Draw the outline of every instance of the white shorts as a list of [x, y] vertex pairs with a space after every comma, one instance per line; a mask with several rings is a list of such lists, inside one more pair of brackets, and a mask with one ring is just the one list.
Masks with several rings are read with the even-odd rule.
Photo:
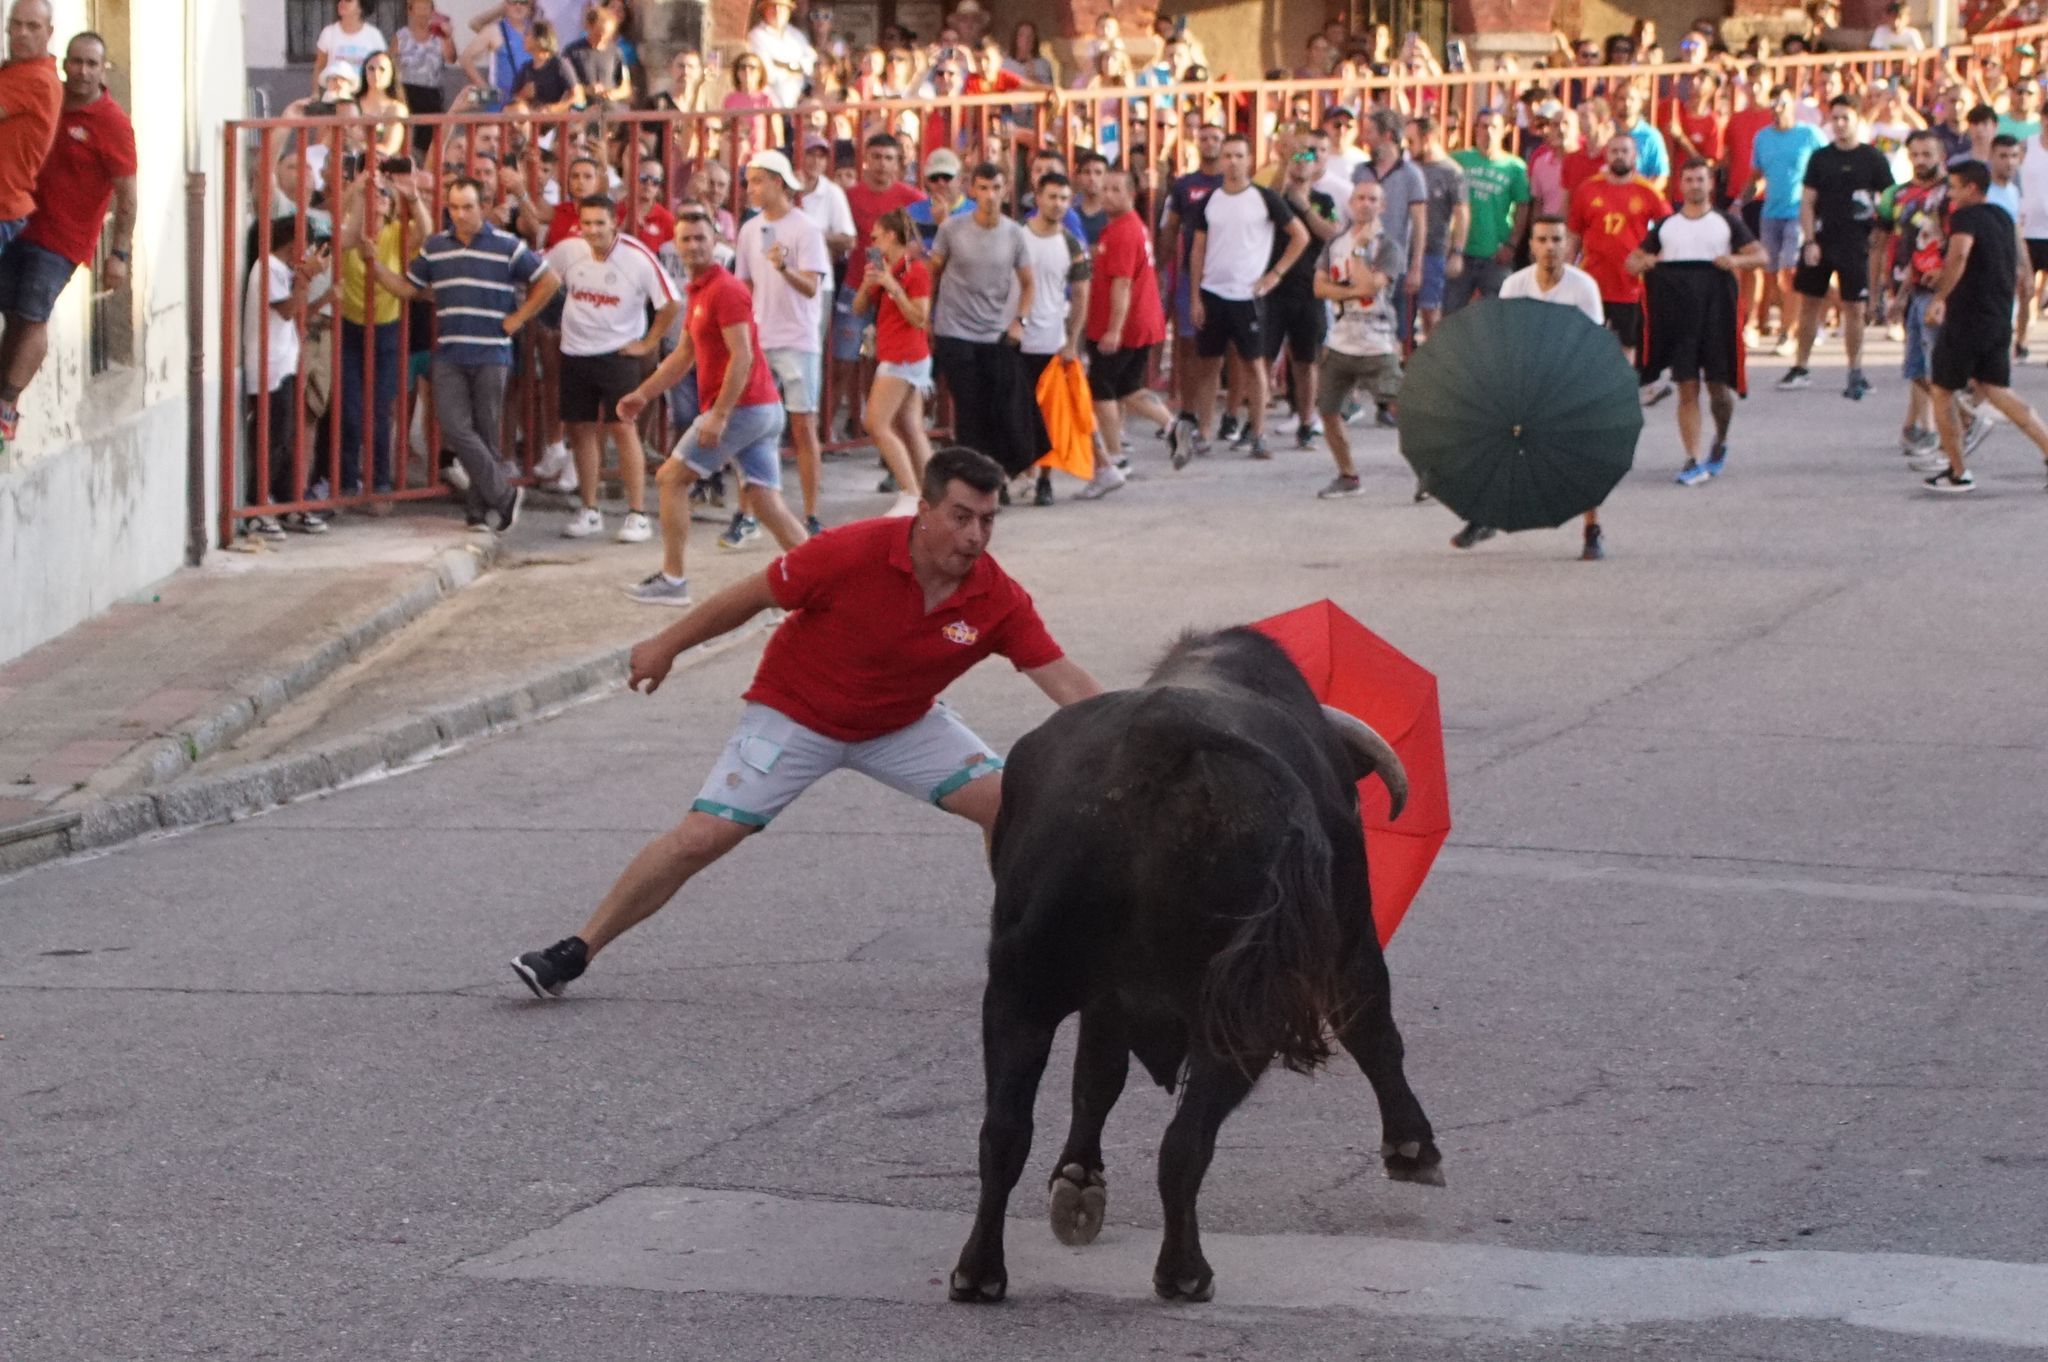
[[690, 809], [751, 827], [764, 827], [803, 792], [825, 776], [842, 768], [855, 770], [897, 790], [936, 805], [971, 781], [1000, 772], [1003, 761], [942, 702], [906, 728], [863, 742], [842, 742], [810, 729], [769, 706], [750, 703]]
[[764, 357], [781, 393], [784, 409], [791, 414], [811, 414], [817, 411], [822, 381], [822, 356], [819, 352], [785, 348], [764, 349]]

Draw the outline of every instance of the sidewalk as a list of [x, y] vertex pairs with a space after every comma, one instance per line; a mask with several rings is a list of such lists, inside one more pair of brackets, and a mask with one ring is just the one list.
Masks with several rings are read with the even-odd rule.
[[[408, 762], [617, 685], [629, 646], [675, 616], [634, 603], [620, 589], [658, 565], [659, 545], [560, 539], [568, 500], [538, 493], [511, 535], [479, 537], [439, 502], [384, 519], [344, 516], [325, 537], [295, 537], [258, 553], [221, 552], [165, 581], [148, 599], [127, 602], [0, 669], [0, 873], [155, 831], [241, 815]], [[689, 568], [697, 600], [766, 563], [777, 548], [765, 534], [737, 553], [717, 548], [712, 525], [693, 527]], [[852, 459], [828, 466], [828, 478], [849, 494], [868, 463]], [[872, 513], [875, 499], [845, 496], [835, 518]]]

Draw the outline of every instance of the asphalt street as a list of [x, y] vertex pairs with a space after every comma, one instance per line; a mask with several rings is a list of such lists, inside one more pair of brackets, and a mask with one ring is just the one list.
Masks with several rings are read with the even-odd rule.
[[[1728, 475], [1682, 490], [1669, 405], [1652, 411], [1635, 472], [1608, 503], [1609, 561], [1580, 564], [1576, 529], [1512, 536], [1457, 554], [1447, 511], [1415, 504], [1389, 435], [1361, 434], [1366, 496], [1319, 503], [1327, 457], [1286, 450], [1270, 465], [1217, 455], [1175, 475], [1146, 431], [1132, 485], [1106, 502], [1006, 512], [995, 545], [1070, 652], [1112, 686], [1135, 683], [1179, 629], [1241, 622], [1329, 596], [1440, 676], [1456, 830], [1389, 954], [1410, 1076], [1440, 1135], [1446, 1189], [1384, 1182], [1376, 1110], [1356, 1069], [1268, 1078], [1224, 1130], [1202, 1203], [1216, 1302], [1168, 1307], [1149, 1291], [1159, 1220], [1151, 1162], [1171, 1101], [1135, 1077], [1109, 1128], [1110, 1228], [1091, 1250], [1059, 1249], [1043, 1224], [1041, 1186], [1065, 1119], [1067, 1031], [1041, 1093], [1034, 1158], [1013, 1208], [1011, 1301], [987, 1309], [947, 1305], [943, 1285], [971, 1213], [981, 1092], [978, 1013], [989, 884], [972, 829], [851, 775], [835, 776], [598, 962], [562, 1003], [535, 1003], [504, 962], [573, 930], [628, 856], [682, 810], [734, 722], [756, 649], [719, 656], [648, 698], [618, 695], [405, 774], [263, 816], [0, 881], [0, 1358], [1295, 1358], [2003, 1359], [2048, 1350], [2048, 798], [2048, 502], [2039, 459], [2007, 428], [1983, 449], [1973, 498], [1926, 496], [1898, 457], [1896, 351], [1879, 346], [1870, 399], [1844, 402], [1836, 366], [1804, 394], [1755, 393], [1738, 414]], [[1040, 721], [1049, 703], [997, 661], [948, 697], [999, 748]], [[2048, 401], [2038, 365], [2020, 391]]]

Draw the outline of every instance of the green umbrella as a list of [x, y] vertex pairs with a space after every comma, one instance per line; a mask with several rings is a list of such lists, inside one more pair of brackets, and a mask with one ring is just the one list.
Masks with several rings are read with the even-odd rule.
[[1444, 318], [1411, 359], [1400, 393], [1400, 448], [1428, 491], [1467, 521], [1508, 531], [1557, 526], [1599, 505], [1630, 468], [1643, 421], [1637, 375], [1612, 335], [1572, 306], [1522, 299], [1480, 302]]

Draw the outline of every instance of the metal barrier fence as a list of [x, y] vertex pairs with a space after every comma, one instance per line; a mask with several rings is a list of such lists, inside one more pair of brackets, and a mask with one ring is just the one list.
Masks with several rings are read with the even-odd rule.
[[[423, 413], [428, 468], [416, 475], [408, 452], [417, 396], [410, 358], [431, 345], [431, 307], [399, 307], [396, 321], [377, 326], [382, 291], [373, 271], [362, 271], [359, 324], [344, 325], [346, 172], [388, 147], [410, 154], [411, 174], [426, 222], [403, 233], [400, 268], [420, 246], [419, 231], [440, 229], [446, 182], [461, 173], [493, 185], [493, 220], [516, 210], [528, 231], [545, 231], [551, 206], [566, 199], [570, 160], [587, 149], [610, 168], [625, 233], [644, 227], [637, 172], [650, 163], [663, 169], [662, 207], [715, 194], [736, 224], [744, 208], [738, 168], [758, 145], [800, 149], [811, 135], [858, 146], [877, 131], [897, 136], [909, 162], [947, 146], [969, 167], [987, 159], [1010, 170], [1010, 210], [1022, 214], [1024, 175], [1033, 152], [1097, 150], [1135, 173], [1139, 208], [1155, 226], [1165, 188], [1191, 165], [1195, 128], [1210, 123], [1249, 137], [1259, 165], [1283, 124], [1317, 124], [1334, 105], [1435, 113], [1454, 146], [1468, 143], [1479, 111], [1509, 104], [1536, 83], [1571, 103], [1620, 83], [1648, 84], [1657, 108], [1698, 65], [1667, 64], [1338, 80], [1223, 81], [1194, 85], [1017, 91], [929, 100], [875, 100], [825, 106], [697, 113], [612, 110], [419, 116], [403, 120], [339, 116], [237, 120], [225, 126], [221, 328], [222, 382], [220, 535], [225, 543], [245, 517], [444, 496], [435, 463], [440, 444], [431, 408]], [[1901, 83], [1916, 108], [1927, 108], [1949, 66], [2009, 59], [2020, 45], [2048, 38], [2047, 24], [1984, 36], [1945, 51], [1833, 53], [1769, 59], [1766, 80], [1806, 94], [1820, 90], [1824, 67], [1837, 67], [1855, 87], [1883, 79]], [[552, 338], [530, 326], [517, 339], [500, 446], [526, 480], [555, 431]], [[325, 241], [335, 243], [324, 280], [302, 318], [287, 323], [262, 306], [255, 310], [258, 338], [242, 335], [244, 291], [263, 284], [251, 268], [264, 258], [270, 221], [291, 218], [294, 260]], [[828, 449], [857, 442], [832, 439], [828, 424], [845, 406], [855, 433], [862, 392], [827, 343], [820, 432]], [[295, 326], [303, 345], [289, 404], [268, 402], [271, 327]], [[361, 228], [375, 242], [389, 220], [383, 194], [366, 193]], [[659, 450], [671, 439], [664, 404], [654, 403], [642, 437]], [[1178, 251], [1160, 242], [1160, 282], [1170, 300]], [[290, 441], [282, 479], [270, 476], [279, 439]], [[273, 408], [283, 411], [289, 429], [273, 429]]]

